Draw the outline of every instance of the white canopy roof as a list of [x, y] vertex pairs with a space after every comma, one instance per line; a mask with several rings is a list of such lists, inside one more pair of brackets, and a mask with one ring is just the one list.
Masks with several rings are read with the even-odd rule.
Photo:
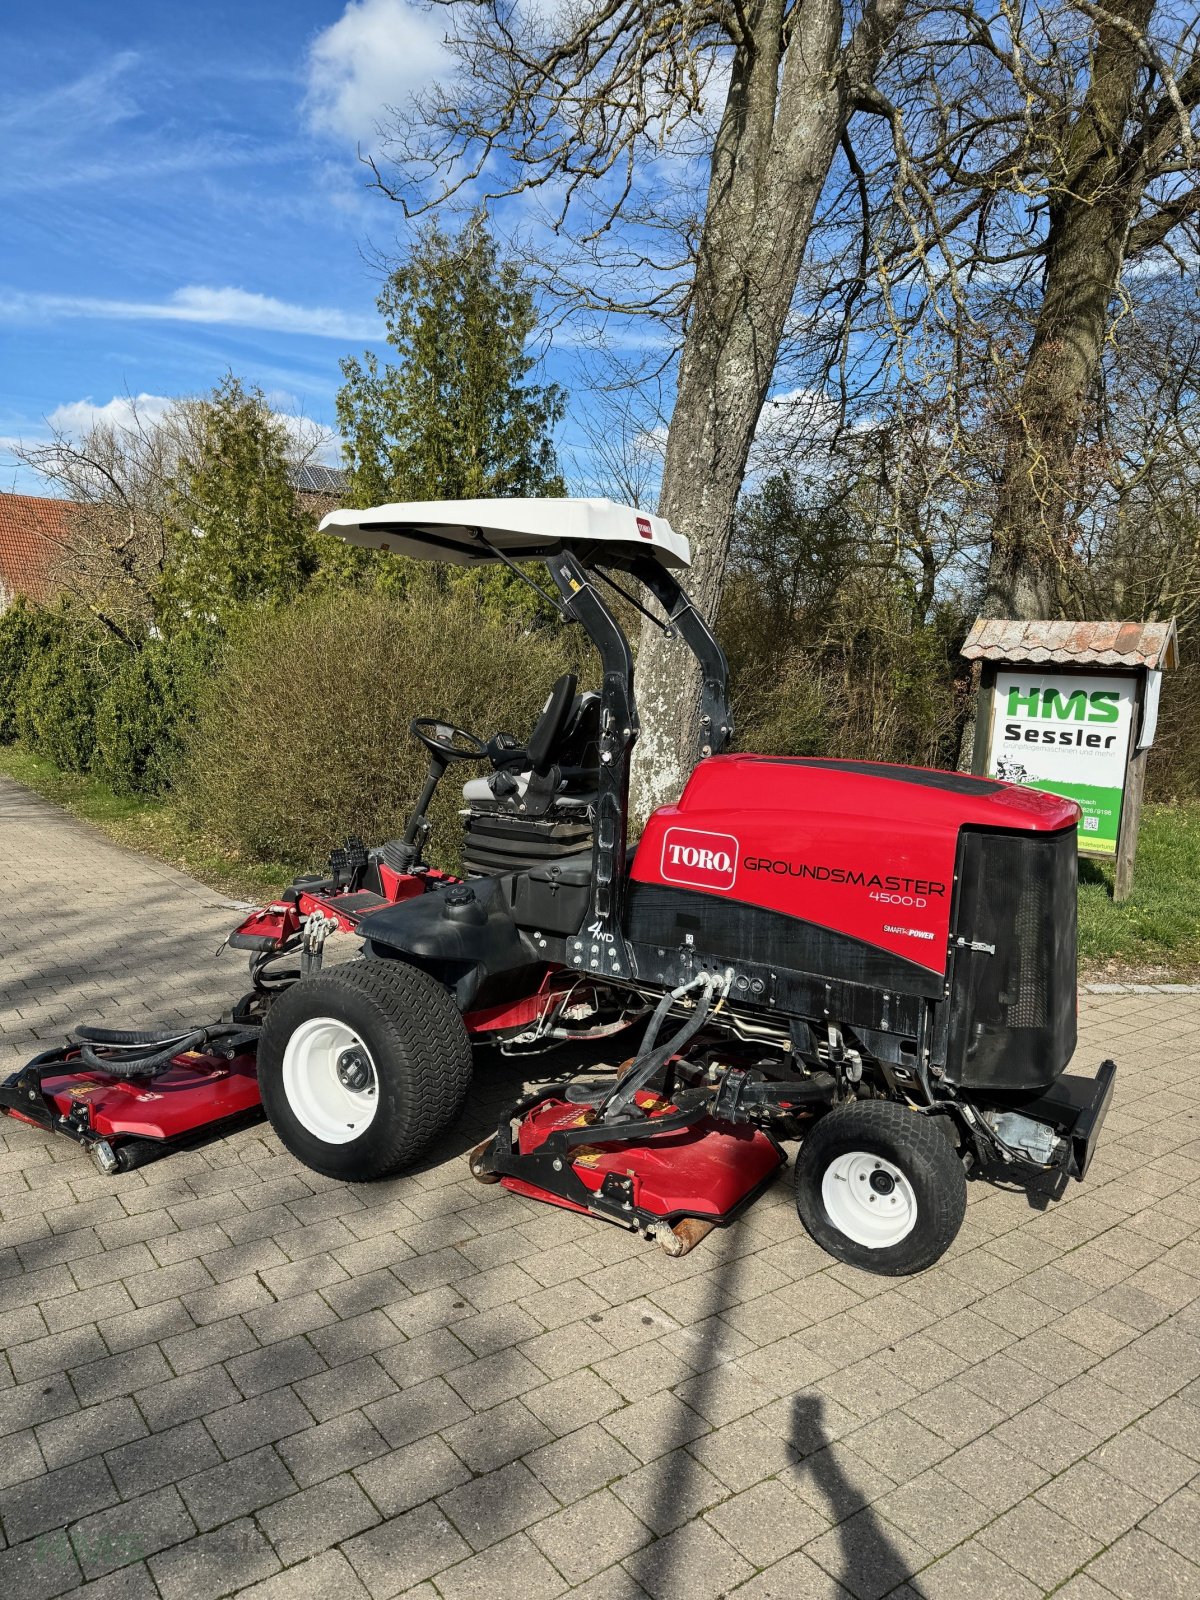
[[409, 557], [468, 565], [497, 559], [478, 541], [477, 533], [512, 559], [553, 554], [571, 544], [594, 544], [611, 547], [613, 555], [651, 555], [666, 567], [690, 566], [690, 544], [663, 519], [605, 499], [563, 498], [515, 498], [394, 503], [363, 510], [337, 510], [324, 517], [319, 528], [356, 545], [378, 548]]

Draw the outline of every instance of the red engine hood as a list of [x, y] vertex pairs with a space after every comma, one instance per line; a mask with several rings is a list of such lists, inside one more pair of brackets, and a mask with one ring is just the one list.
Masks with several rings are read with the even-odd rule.
[[945, 971], [958, 834], [965, 827], [1052, 833], [1076, 824], [1080, 812], [1074, 802], [1039, 791], [956, 773], [881, 764], [751, 755], [709, 757], [696, 768], [677, 804], [658, 808], [647, 821], [630, 873], [635, 882], [673, 886], [755, 905], [818, 924], [889, 951], [936, 973]]

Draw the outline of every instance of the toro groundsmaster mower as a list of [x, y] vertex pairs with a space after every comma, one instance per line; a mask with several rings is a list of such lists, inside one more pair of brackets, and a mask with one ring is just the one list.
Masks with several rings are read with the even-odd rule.
[[[326, 516], [324, 532], [411, 558], [472, 565], [545, 563], [560, 616], [583, 627], [601, 659], [599, 689], [581, 693], [572, 675], [559, 679], [526, 743], [502, 731], [486, 739], [429, 717], [411, 725], [430, 753], [429, 776], [403, 837], [368, 850], [354, 839], [332, 854], [327, 876], [305, 878], [242, 923], [229, 942], [251, 951], [252, 989], [220, 1030], [188, 1041], [86, 1040], [24, 1069], [57, 1093], [52, 1109], [81, 1138], [99, 1072], [138, 1082], [137, 1052], [176, 1072], [243, 1081], [254, 1050], [261, 1103], [286, 1148], [317, 1171], [353, 1181], [379, 1178], [406, 1167], [458, 1116], [471, 1085], [473, 1043], [493, 1042], [514, 1053], [624, 1033], [608, 1072], [581, 1074], [520, 1101], [468, 1159], [477, 1179], [638, 1230], [678, 1256], [749, 1203], [786, 1161], [781, 1139], [799, 1139], [794, 1192], [803, 1225], [833, 1256], [889, 1275], [927, 1268], [952, 1243], [964, 1215], [968, 1171], [1084, 1176], [1111, 1096], [1115, 1067], [1105, 1061], [1094, 1078], [1065, 1073], [1076, 1043], [1076, 805], [1048, 794], [959, 774], [861, 762], [724, 753], [732, 739], [724, 655], [676, 576], [689, 564], [688, 543], [660, 519], [598, 499], [398, 503]], [[696, 655], [702, 683], [696, 766], [677, 801], [653, 811], [633, 849], [629, 836], [629, 763], [638, 732], [632, 652], [608, 600], [613, 591], [654, 617]], [[463, 785], [463, 876], [426, 865], [427, 807], [449, 769], [478, 768]], [[324, 966], [323, 942], [336, 929], [363, 939], [361, 957]]]

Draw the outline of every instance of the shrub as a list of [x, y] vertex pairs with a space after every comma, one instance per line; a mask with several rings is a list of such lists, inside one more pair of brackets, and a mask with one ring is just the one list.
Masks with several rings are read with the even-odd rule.
[[[428, 754], [408, 730], [412, 716], [443, 716], [486, 738], [501, 728], [527, 735], [554, 678], [567, 667], [568, 643], [557, 629], [526, 629], [489, 611], [462, 585], [443, 595], [424, 585], [403, 599], [360, 590], [312, 594], [290, 609], [247, 616], [240, 637], [232, 641], [204, 702], [176, 795], [192, 822], [253, 859], [317, 863], [349, 832], [375, 843], [400, 834], [425, 776]], [[461, 783], [481, 768], [465, 763], [450, 768], [430, 815], [434, 824], [430, 855], [440, 865], [454, 865], [461, 843]]]
[[957, 682], [967, 680], [956, 653], [965, 633], [965, 621], [954, 606], [937, 607], [928, 621], [914, 616], [909, 598], [899, 586], [869, 574], [846, 585], [836, 603], [830, 636], [824, 651], [824, 684], [831, 711], [826, 754], [923, 766], [954, 768], [966, 702]]
[[21, 675], [16, 706], [17, 733], [32, 749], [68, 772], [85, 772], [90, 765], [95, 745], [95, 714], [98, 698], [119, 662], [118, 648], [85, 617], [66, 607], [40, 613], [29, 663]]
[[1147, 770], [1148, 796], [1153, 799], [1183, 801], [1200, 797], [1200, 665], [1188, 656], [1197, 630], [1193, 629], [1190, 636], [1185, 634], [1182, 648], [1183, 662], [1179, 670], [1165, 673], [1155, 743], [1150, 752]]
[[801, 650], [792, 649], [774, 661], [758, 657], [742, 657], [732, 670], [731, 693], [738, 749], [790, 755], [816, 755], [828, 752], [828, 710], [817, 663]]
[[718, 631], [729, 661], [738, 748], [785, 754], [818, 755], [954, 767], [965, 704], [965, 676], [956, 654], [965, 630], [965, 618], [955, 606], [937, 607], [928, 621], [915, 614], [911, 596], [889, 573], [853, 572], [841, 579], [839, 590], [816, 606], [786, 608], [755, 573], [734, 572], [723, 595]]
[[10, 744], [20, 735], [30, 670], [40, 659], [52, 636], [54, 626], [52, 614], [31, 605], [19, 597], [0, 617], [0, 744]]
[[954, 767], [965, 706], [966, 671], [957, 656], [968, 620], [957, 600], [938, 601], [932, 577], [860, 512], [858, 495], [836, 476], [827, 482], [783, 473], [771, 478], [739, 504], [717, 627], [729, 661], [738, 739], [742, 748]]
[[218, 636], [210, 630], [186, 629], [167, 639], [153, 639], [124, 661], [105, 690], [96, 709], [95, 749], [91, 769], [119, 795], [160, 795], [173, 781], [182, 758], [183, 742], [195, 719], [202, 690], [212, 670], [219, 646]]

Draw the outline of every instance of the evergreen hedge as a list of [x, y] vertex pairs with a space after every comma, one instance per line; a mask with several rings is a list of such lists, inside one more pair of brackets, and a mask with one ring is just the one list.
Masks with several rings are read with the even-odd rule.
[[188, 627], [168, 639], [151, 639], [137, 652], [128, 656], [106, 687], [97, 705], [93, 772], [118, 794], [160, 796], [173, 783], [201, 696], [221, 648], [215, 631]]

